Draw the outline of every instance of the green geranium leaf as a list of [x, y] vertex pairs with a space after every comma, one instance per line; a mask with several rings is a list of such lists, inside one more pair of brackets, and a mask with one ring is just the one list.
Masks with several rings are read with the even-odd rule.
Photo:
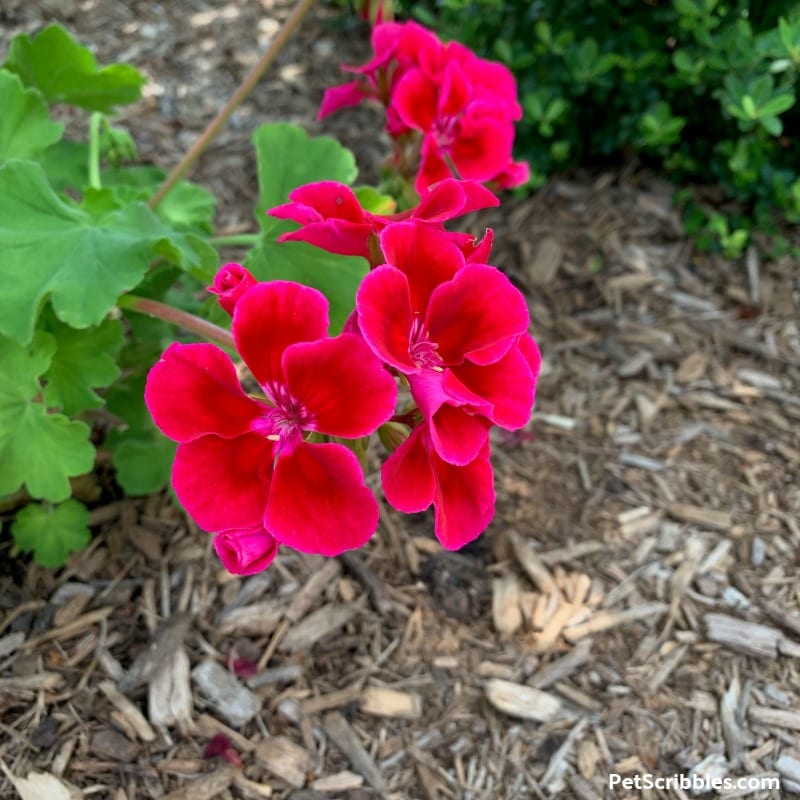
[[[216, 200], [214, 195], [203, 187], [188, 181], [182, 181], [175, 185], [158, 206], [157, 213], [164, 221], [181, 231], [192, 231], [212, 234]], [[165, 180], [167, 173], [157, 167], [145, 166], [134, 166], [126, 168], [109, 169], [102, 172], [102, 185], [111, 188], [119, 198], [125, 202], [136, 200], [147, 200]]]
[[213, 273], [216, 258], [213, 249], [197, 237], [176, 232], [160, 221], [143, 202], [113, 211], [113, 203], [92, 208], [92, 212], [69, 205], [56, 195], [38, 163], [13, 160], [0, 169], [0, 250], [5, 251], [0, 267], [3, 290], [0, 294], [0, 332], [22, 342], [29, 342], [42, 304], [49, 297], [58, 318], [72, 327], [85, 328], [100, 323], [121, 295], [141, 282], [154, 255], [159, 255], [207, 281]]
[[89, 440], [90, 429], [84, 423], [70, 420], [62, 414], [50, 414], [44, 404], [36, 399], [41, 390], [39, 379], [50, 367], [56, 348], [56, 341], [50, 334], [39, 331], [30, 344], [24, 346], [0, 335], [0, 497], [14, 492], [24, 484], [32, 496], [56, 502], [64, 500], [70, 496], [69, 478], [89, 471], [94, 463], [94, 449]]
[[292, 280], [318, 289], [328, 298], [330, 305], [330, 329], [333, 334], [339, 333], [347, 317], [354, 308], [355, 294], [362, 279], [368, 272], [368, 262], [361, 257], [348, 257], [332, 254], [303, 242], [285, 242], [265, 241], [262, 245], [252, 250], [245, 261], [245, 265], [258, 280]]
[[369, 186], [360, 186], [353, 189], [360, 205], [367, 211], [373, 214], [382, 215], [388, 215], [397, 211], [397, 203], [390, 195], [383, 194], [373, 187]]
[[62, 139], [45, 151], [36, 159], [43, 169], [53, 189], [59, 193], [67, 189], [81, 190], [88, 185], [88, 167], [89, 151], [87, 143], [66, 139]]
[[[117, 481], [127, 494], [147, 494], [163, 488], [169, 480], [176, 445], [161, 434], [155, 426], [144, 402], [145, 374], [140, 372], [128, 376], [114, 385], [107, 394], [107, 408], [126, 423], [125, 429], [112, 431], [106, 439], [105, 445], [113, 452], [113, 463], [117, 471]], [[151, 354], [145, 363], [153, 363], [162, 350], [160, 339], [152, 342], [157, 352]]]
[[279, 233], [292, 228], [293, 224], [267, 216], [265, 210], [287, 201], [289, 192], [303, 184], [324, 180], [332, 180], [350, 185], [356, 178], [358, 172], [353, 154], [331, 137], [309, 137], [303, 129], [295, 125], [281, 123], [271, 124], [261, 125], [252, 136], [256, 150], [260, 193], [255, 215], [265, 235], [276, 237]]
[[38, 155], [59, 140], [63, 132], [63, 125], [50, 121], [46, 104], [35, 90], [25, 88], [18, 76], [6, 70], [0, 70], [0, 150], [0, 161], [12, 158], [28, 158]]
[[84, 410], [101, 406], [104, 402], [93, 389], [108, 386], [119, 376], [120, 371], [114, 359], [122, 344], [122, 326], [118, 320], [106, 319], [99, 326], [86, 330], [78, 331], [54, 320], [47, 326], [56, 339], [57, 347], [48, 371], [44, 375], [45, 382], [44, 399], [49, 407], [60, 408], [69, 416]]
[[175, 454], [176, 445], [155, 430], [149, 438], [126, 438], [114, 449], [113, 462], [116, 469], [117, 481], [126, 493], [130, 495], [148, 494], [162, 489], [168, 483]]
[[27, 35], [19, 35], [12, 40], [4, 67], [18, 74], [25, 85], [39, 90], [48, 101], [72, 104], [89, 110], [111, 112], [114, 106], [130, 104], [139, 99], [145, 79], [132, 65], [114, 64], [98, 69], [95, 58], [87, 48], [80, 46], [61, 26], [53, 25], [46, 28], [33, 38]]
[[11, 527], [11, 531], [16, 545], [21, 551], [33, 551], [34, 558], [38, 564], [48, 568], [58, 568], [65, 564], [70, 553], [79, 552], [87, 546], [90, 540], [89, 521], [89, 513], [84, 505], [72, 498], [59, 505], [51, 508], [38, 504], [30, 504], [19, 511]]
[[250, 252], [245, 264], [259, 280], [283, 279], [296, 281], [317, 288], [325, 294], [330, 303], [331, 332], [339, 332], [354, 304], [355, 292], [368, 267], [365, 259], [335, 255], [301, 242], [276, 242], [280, 233], [297, 228], [294, 222], [275, 219], [266, 215], [265, 210], [287, 201], [289, 192], [303, 184], [324, 180], [332, 180], [351, 185], [358, 174], [353, 154], [330, 137], [309, 137], [303, 129], [291, 124], [264, 124], [254, 132], [253, 139], [257, 154], [260, 194], [256, 214], [263, 236], [261, 245]]

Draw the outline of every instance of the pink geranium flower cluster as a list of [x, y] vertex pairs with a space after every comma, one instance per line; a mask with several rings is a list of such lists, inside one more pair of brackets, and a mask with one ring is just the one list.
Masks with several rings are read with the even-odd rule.
[[319, 113], [320, 119], [341, 108], [356, 105], [366, 98], [377, 100], [386, 107], [386, 129], [395, 141], [395, 170], [416, 172], [414, 185], [419, 194], [433, 184], [450, 177], [492, 182], [497, 188], [510, 188], [525, 183], [529, 176], [528, 164], [512, 160], [514, 122], [522, 116], [515, 81], [510, 71], [501, 64], [483, 59], [458, 42], [443, 43], [432, 33], [414, 22], [388, 23], [375, 25], [372, 34], [373, 58], [364, 66], [344, 68], [357, 76], [354, 80], [326, 91]]
[[[416, 209], [391, 218], [367, 213], [347, 187], [329, 181], [305, 186], [291, 192], [290, 202], [268, 212], [304, 225], [284, 238], [300, 239], [333, 252], [364, 255], [372, 266], [357, 292], [356, 306], [341, 335], [328, 337], [328, 302], [317, 290], [286, 281], [258, 282], [238, 263], [223, 266], [210, 289], [232, 318], [231, 329], [238, 354], [254, 380], [252, 392], [244, 389], [235, 364], [224, 351], [212, 344], [172, 344], [149, 374], [145, 399], [158, 428], [179, 443], [173, 470], [173, 487], [184, 506], [200, 527], [215, 533], [214, 547], [228, 570], [247, 575], [268, 566], [280, 545], [329, 556], [363, 545], [378, 527], [378, 503], [366, 483], [358, 454], [365, 454], [365, 439], [377, 431], [391, 450], [380, 472], [387, 502], [403, 512], [435, 510], [435, 533], [445, 548], [458, 549], [484, 531], [494, 514], [495, 496], [488, 435], [492, 425], [518, 430], [529, 422], [541, 357], [529, 332], [529, 312], [524, 298], [501, 271], [487, 263], [491, 246], [491, 230], [481, 239], [445, 230], [442, 222], [497, 201], [476, 182], [448, 180], [428, 188]], [[404, 389], [398, 408], [398, 382]]]

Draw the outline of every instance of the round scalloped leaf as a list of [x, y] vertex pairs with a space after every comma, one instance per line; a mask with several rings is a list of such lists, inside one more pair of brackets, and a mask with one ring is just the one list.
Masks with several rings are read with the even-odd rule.
[[39, 377], [49, 368], [56, 346], [54, 338], [46, 333], [38, 331], [31, 343], [23, 346], [5, 337], [0, 337], [0, 496], [13, 493], [24, 484], [31, 496], [56, 502], [67, 499], [71, 493], [69, 478], [90, 471], [94, 462], [95, 449], [89, 440], [90, 430], [84, 423], [70, 420], [62, 414], [50, 414], [44, 404], [36, 400], [40, 390]]
[[0, 161], [12, 158], [30, 158], [36, 156], [60, 140], [63, 130], [63, 125], [50, 121], [46, 104], [35, 90], [25, 88], [18, 76], [6, 70], [0, 70], [0, 147]]
[[99, 69], [91, 51], [80, 45], [61, 26], [53, 25], [46, 28], [33, 38], [22, 33], [12, 40], [4, 67], [18, 74], [25, 85], [39, 90], [48, 101], [68, 103], [90, 110], [108, 113], [117, 105], [126, 105], [138, 100], [146, 78], [129, 64], [113, 64]]
[[79, 552], [87, 546], [90, 540], [89, 521], [89, 513], [84, 505], [74, 499], [70, 499], [54, 508], [39, 504], [31, 504], [19, 511], [11, 527], [11, 531], [16, 545], [22, 551], [33, 551], [34, 558], [37, 563], [48, 568], [58, 568], [65, 564], [70, 553]]
[[43, 397], [50, 408], [60, 408], [66, 414], [71, 416], [81, 411], [101, 406], [103, 402], [93, 389], [108, 386], [121, 374], [114, 358], [122, 346], [122, 325], [118, 320], [106, 319], [97, 327], [79, 331], [54, 320], [47, 326], [56, 338], [57, 347], [50, 366], [44, 377], [46, 384]]
[[115, 304], [119, 295], [135, 287], [143, 278], [153, 257], [158, 254], [205, 279], [210, 271], [213, 249], [196, 236], [178, 233], [160, 221], [144, 203], [93, 214], [66, 203], [52, 190], [40, 166], [33, 162], [13, 160], [0, 168], [0, 250], [5, 254], [0, 263], [0, 332], [21, 342], [29, 342], [42, 305], [48, 297], [58, 318], [69, 326], [80, 329], [99, 324]]

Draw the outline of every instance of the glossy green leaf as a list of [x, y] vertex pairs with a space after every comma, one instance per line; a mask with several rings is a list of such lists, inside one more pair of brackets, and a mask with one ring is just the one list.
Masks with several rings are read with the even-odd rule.
[[35, 561], [46, 568], [58, 568], [65, 564], [70, 553], [79, 552], [87, 546], [90, 540], [89, 521], [89, 512], [83, 504], [73, 499], [53, 507], [37, 504], [30, 504], [19, 511], [11, 527], [11, 531], [16, 545], [21, 551], [33, 551]]
[[36, 156], [58, 141], [63, 133], [63, 125], [50, 121], [47, 106], [35, 90], [25, 88], [18, 76], [8, 70], [0, 70], [0, 150], [0, 162], [12, 158], [28, 158]]
[[89, 440], [90, 429], [83, 422], [71, 421], [64, 415], [48, 413], [47, 406], [39, 400], [41, 388], [39, 379], [50, 367], [56, 348], [56, 340], [49, 334], [39, 331], [29, 345], [21, 345], [0, 335], [0, 497], [14, 492], [24, 485], [32, 496], [56, 502], [64, 500], [70, 496], [69, 478], [90, 471], [94, 460], [94, 449]]
[[111, 112], [114, 106], [130, 104], [139, 99], [146, 78], [130, 64], [113, 64], [99, 69], [91, 51], [80, 45], [59, 25], [50, 25], [33, 38], [22, 33], [12, 40], [4, 67], [18, 74], [25, 85], [39, 90], [48, 101], [66, 103], [94, 111]]

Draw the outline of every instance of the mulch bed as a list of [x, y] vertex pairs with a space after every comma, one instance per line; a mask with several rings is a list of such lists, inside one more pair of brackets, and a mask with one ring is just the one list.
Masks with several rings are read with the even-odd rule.
[[[249, 798], [506, 798], [689, 797], [688, 789], [609, 792], [607, 774], [781, 776], [784, 788], [748, 793], [754, 799], [800, 793], [800, 390], [799, 271], [793, 260], [763, 261], [753, 249], [739, 262], [693, 251], [670, 204], [671, 187], [644, 173], [606, 173], [558, 178], [530, 199], [506, 199], [502, 207], [459, 223], [460, 229], [496, 228], [494, 260], [525, 290], [545, 362], [533, 421], [525, 431], [494, 437], [498, 513], [487, 534], [460, 553], [445, 553], [434, 539], [429, 514], [405, 517], [385, 507], [378, 533], [362, 551], [329, 561], [284, 550], [267, 572], [245, 580], [226, 574], [210, 551], [210, 542], [162, 494], [105, 504], [92, 511], [96, 534], [90, 547], [59, 573], [23, 565], [21, 576], [0, 578], [0, 761], [0, 797], [14, 797], [11, 778], [44, 772], [34, 798], [107, 797], [115, 800]], [[0, 14], [8, 34], [59, 18], [104, 59], [130, 59], [152, 76], [150, 94], [127, 119], [145, 159], [170, 167], [231, 91], [290, 9], [283, 0], [239, 3], [43, 2], [37, 6], [12, 0]], [[371, 108], [313, 121], [322, 88], [336, 79], [338, 61], [360, 62], [367, 52], [365, 32], [319, 7], [193, 175], [218, 195], [222, 230], [251, 230], [256, 184], [248, 134], [264, 120], [287, 119], [338, 137], [354, 148], [366, 180], [374, 175], [384, 144], [362, 136], [381, 119]]]

